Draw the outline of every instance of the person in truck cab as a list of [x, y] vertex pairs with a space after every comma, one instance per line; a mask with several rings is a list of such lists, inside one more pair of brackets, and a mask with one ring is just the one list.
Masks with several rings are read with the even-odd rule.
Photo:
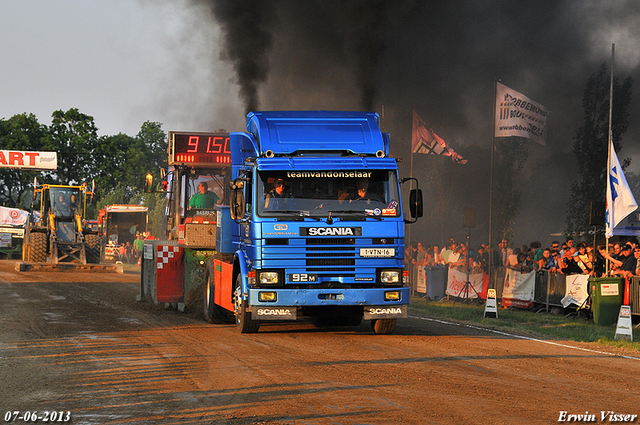
[[360, 179], [356, 181], [356, 193], [349, 196], [349, 202], [360, 201], [367, 201], [369, 204], [371, 200], [372, 201], [382, 202], [381, 198], [376, 194], [369, 190], [369, 181], [366, 179]]
[[266, 211], [275, 211], [280, 210], [293, 209], [292, 205], [291, 196], [286, 190], [286, 184], [285, 180], [281, 178], [277, 178], [274, 183], [274, 186], [272, 190], [262, 196], [260, 201], [262, 209]]

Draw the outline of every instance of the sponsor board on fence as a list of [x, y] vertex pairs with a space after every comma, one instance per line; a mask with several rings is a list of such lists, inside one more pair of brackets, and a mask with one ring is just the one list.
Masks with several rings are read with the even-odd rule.
[[483, 285], [486, 280], [488, 284], [488, 275], [485, 280], [486, 275], [482, 273], [470, 274], [469, 276], [469, 283], [473, 288], [470, 287], [465, 290], [465, 286], [467, 281], [467, 274], [454, 269], [449, 269], [446, 294], [454, 297], [471, 298], [478, 298], [478, 295], [482, 296], [483, 290]]
[[0, 233], [0, 247], [4, 248], [11, 247], [12, 241], [12, 234], [10, 233]]
[[533, 306], [535, 287], [535, 272], [525, 273], [512, 269], [507, 269], [504, 281], [502, 296], [502, 306], [507, 307], [511, 306], [515, 307], [526, 308]]
[[426, 293], [427, 291], [426, 278], [426, 271], [424, 266], [417, 266], [416, 268], [417, 274], [416, 287], [416, 291], [419, 293]]
[[[584, 274], [566, 275], [565, 297], [561, 301], [561, 303], [565, 309], [570, 305], [574, 304], [581, 307], [588, 298], [588, 280], [589, 276]], [[616, 288], [619, 285], [615, 284]]]

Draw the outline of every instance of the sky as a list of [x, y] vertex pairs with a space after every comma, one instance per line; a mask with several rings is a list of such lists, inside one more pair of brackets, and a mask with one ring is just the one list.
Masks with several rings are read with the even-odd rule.
[[[391, 133], [393, 154], [409, 163], [412, 109], [463, 157], [475, 146], [490, 146], [494, 89], [497, 80], [550, 109], [548, 146], [529, 144], [525, 176], [534, 185], [523, 189], [525, 201], [516, 226], [523, 243], [563, 231], [569, 184], [577, 177], [572, 151], [573, 137], [582, 119], [582, 96], [587, 80], [605, 61], [610, 67], [612, 47], [615, 43], [615, 75], [621, 79], [633, 77], [636, 84], [629, 117], [631, 126], [623, 137], [620, 157], [633, 159], [628, 172], [640, 173], [640, 15], [640, 1], [540, 0], [534, 1], [304, 0], [240, 1], [236, 0], [8, 0], [0, 3], [0, 119], [23, 113], [34, 113], [40, 123], [50, 125], [52, 112], [74, 108], [94, 118], [99, 135], [137, 134], [144, 121], [161, 122], [165, 131], [243, 131], [247, 110], [313, 109], [375, 110], [381, 114], [383, 130]], [[418, 229], [416, 234], [428, 241], [432, 235]], [[477, 204], [481, 221], [488, 206]], [[470, 174], [469, 180], [488, 178]], [[415, 159], [418, 177], [421, 159]], [[450, 232], [461, 233], [453, 223]]]

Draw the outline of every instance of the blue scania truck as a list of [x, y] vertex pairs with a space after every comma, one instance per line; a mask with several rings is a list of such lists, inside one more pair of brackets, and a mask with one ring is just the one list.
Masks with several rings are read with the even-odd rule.
[[241, 333], [258, 332], [261, 322], [308, 319], [320, 326], [357, 325], [369, 319], [375, 334], [393, 333], [397, 319], [406, 317], [410, 294], [408, 271], [404, 269], [405, 223], [414, 223], [422, 214], [422, 194], [416, 187], [409, 192], [410, 220], [404, 220], [400, 185], [410, 179], [399, 179], [397, 161], [389, 156], [389, 134], [381, 132], [378, 113], [322, 111], [249, 112], [246, 122], [247, 132], [230, 133], [232, 165], [229, 186], [229, 206], [217, 208], [216, 254], [209, 259], [204, 289], [204, 309], [207, 320], [217, 322], [233, 317]]

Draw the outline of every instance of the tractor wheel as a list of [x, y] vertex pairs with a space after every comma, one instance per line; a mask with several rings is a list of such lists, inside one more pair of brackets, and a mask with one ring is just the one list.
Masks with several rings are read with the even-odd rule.
[[48, 252], [47, 247], [48, 239], [46, 233], [35, 232], [30, 234], [30, 248], [29, 253], [30, 258], [29, 261], [34, 262], [46, 262]]
[[45, 233], [37, 232], [28, 232], [28, 235], [24, 243], [26, 245], [23, 249], [23, 261], [38, 263], [42, 262], [42, 263], [46, 262], [47, 256], [47, 236]]
[[252, 320], [251, 313], [246, 310], [248, 302], [246, 299], [242, 299], [242, 285], [241, 276], [238, 275], [235, 282], [234, 299], [234, 310], [237, 328], [239, 329], [241, 333], [254, 333], [258, 332], [260, 325], [260, 321]]
[[371, 321], [371, 325], [373, 330], [375, 334], [379, 334], [384, 335], [390, 334], [394, 331], [396, 323], [396, 319], [377, 319]]
[[87, 263], [96, 264], [100, 263], [100, 240], [98, 235], [94, 234], [86, 234], [85, 237], [85, 249], [86, 261]]

